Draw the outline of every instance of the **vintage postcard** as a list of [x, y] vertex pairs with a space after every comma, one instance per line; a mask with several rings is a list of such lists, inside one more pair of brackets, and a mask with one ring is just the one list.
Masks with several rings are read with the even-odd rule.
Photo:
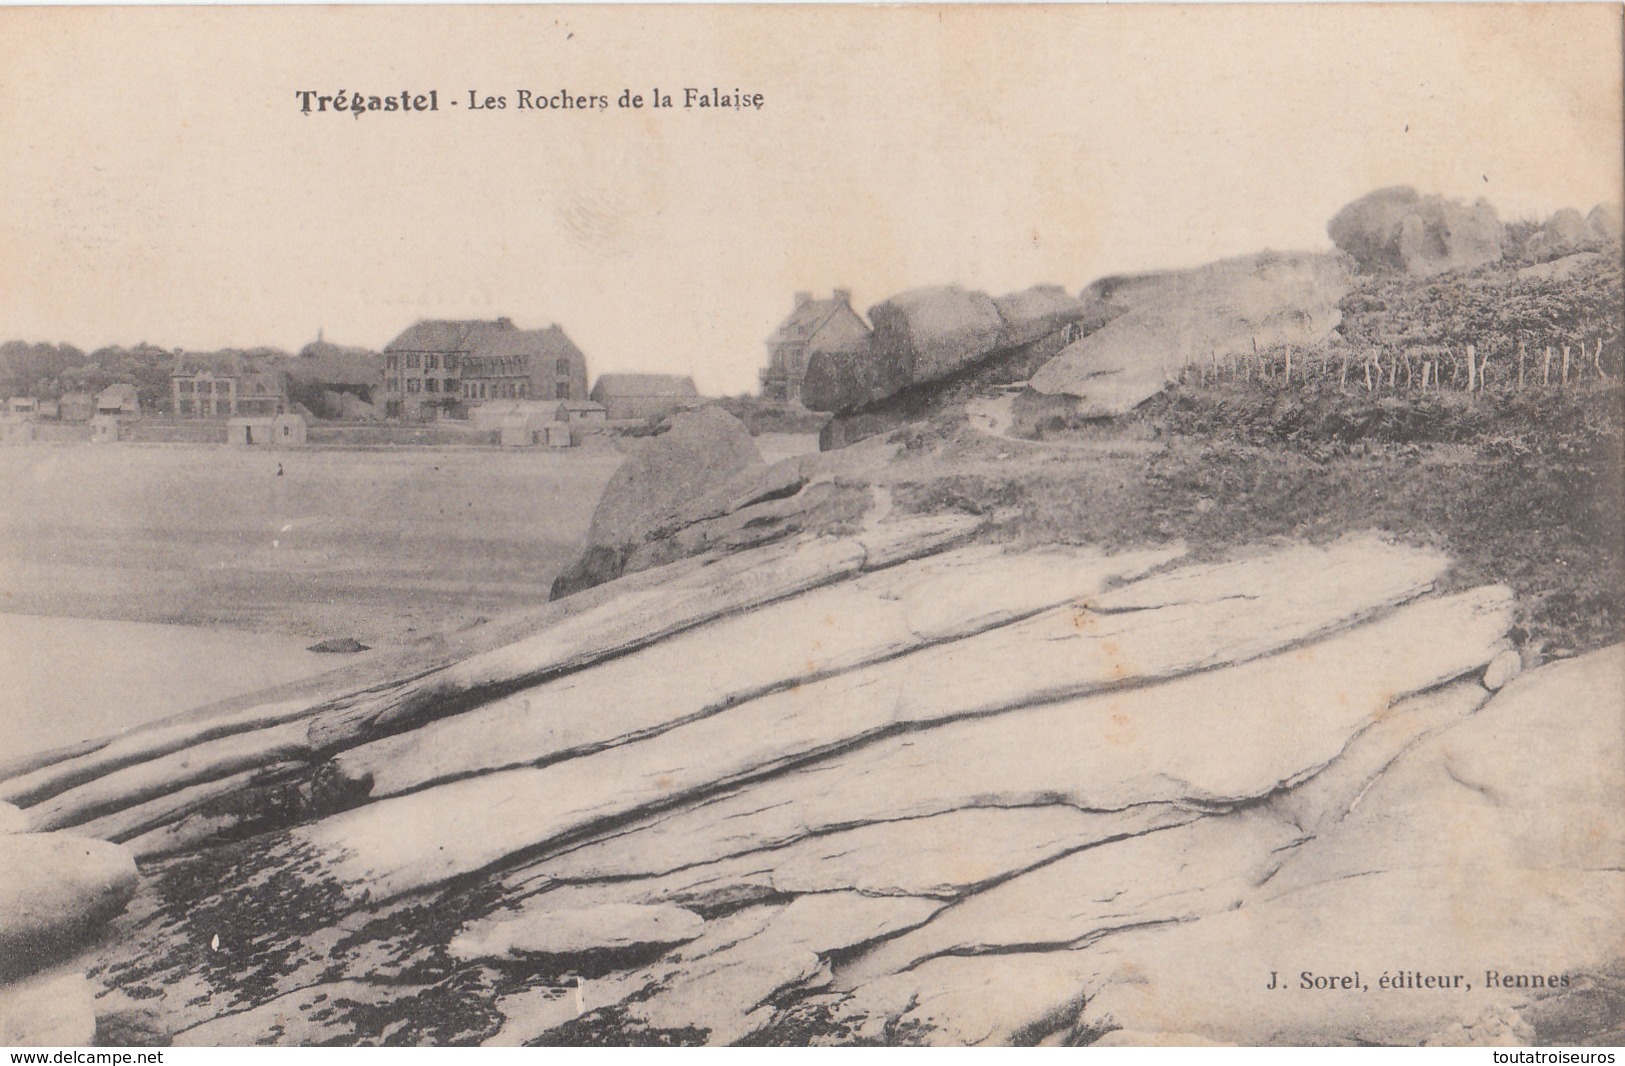
[[13, 1046], [1618, 1045], [1625, 1030], [1625, 593], [1622, 569], [1622, 8], [1618, 5], [1135, 5], [0, 8], [0, 1044]]

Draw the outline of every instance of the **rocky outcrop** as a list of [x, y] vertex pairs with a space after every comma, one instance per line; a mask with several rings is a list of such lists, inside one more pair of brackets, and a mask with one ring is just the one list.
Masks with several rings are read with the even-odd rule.
[[998, 354], [1022, 348], [1089, 318], [1091, 309], [1056, 286], [1042, 286], [994, 299], [986, 294], [953, 286], [911, 289], [868, 310], [874, 330], [868, 350], [858, 353], [820, 353], [810, 361], [803, 387], [803, 402], [813, 410], [848, 411], [876, 404], [912, 388], [948, 378]]
[[[375, 797], [407, 792], [433, 781], [556, 759], [566, 753], [584, 753], [664, 731], [758, 697], [893, 658], [936, 642], [966, 638], [1099, 591], [1104, 582], [1167, 561], [1171, 553], [1147, 553], [1107, 562], [1091, 551], [1041, 552], [1010, 559], [994, 548], [968, 548], [867, 574], [685, 632], [646, 648], [495, 700], [476, 710], [342, 752], [331, 763], [333, 773]], [[667, 685], [649, 686], [649, 677], [669, 678]]]
[[689, 629], [845, 579], [867, 569], [877, 569], [937, 551], [969, 535], [981, 523], [966, 515], [898, 521], [848, 538], [810, 538], [719, 559], [642, 594], [614, 599], [530, 637], [333, 709], [309, 724], [310, 742], [320, 750], [334, 751], [371, 737], [401, 731], [555, 675], [564, 675], [636, 650]]
[[[306, 739], [346, 808], [304, 807], [235, 841], [184, 836], [189, 819], [218, 816], [209, 806], [158, 826], [177, 850], [149, 869], [131, 908], [73, 963], [112, 1009], [138, 1005], [177, 1043], [1078, 1043], [1115, 1031], [1107, 1043], [1473, 1043], [1583, 1038], [1553, 1025], [1591, 1010], [1549, 998], [1611, 980], [1625, 929], [1625, 836], [1609, 815], [1625, 787], [1620, 703], [1625, 647], [1518, 672], [1509, 590], [1494, 586], [1437, 592], [1451, 565], [1441, 554], [1364, 535], [1327, 545], [1274, 545], [1224, 560], [1185, 561], [1176, 546], [1115, 552], [960, 545], [943, 518], [885, 522], [849, 537], [770, 545], [671, 572], [512, 643], [322, 707]], [[24, 814], [99, 781], [80, 764], [60, 790], [33, 776]], [[1338, 978], [1335, 987], [1300, 989], [1303, 972]], [[1414, 983], [1459, 973], [1473, 988]], [[1556, 974], [1570, 982], [1532, 990], [1529, 977]]]
[[1069, 328], [1052, 332], [1017, 347], [1006, 349], [945, 378], [912, 386], [880, 401], [834, 414], [820, 432], [820, 449], [829, 452], [890, 433], [948, 410], [960, 410], [984, 398], [990, 390], [1028, 380], [1037, 370], [1055, 358], [1075, 337], [1088, 335], [1122, 313], [1122, 308], [1105, 302], [1085, 300], [1085, 315]]
[[[1413, 1044], [1477, 1019], [1490, 1008], [1514, 1009], [1560, 993], [1618, 958], [1625, 886], [1619, 863], [1625, 844], [1615, 820], [1599, 816], [1625, 789], [1625, 767], [1618, 693], [1625, 678], [1625, 660], [1617, 647], [1526, 674], [1473, 715], [1429, 737], [1402, 755], [1334, 829], [1300, 845], [1246, 906], [1177, 929], [1128, 936], [1101, 952], [1088, 1017], [1154, 1030], [1177, 1025], [1242, 1043], [1307, 1039]], [[1358, 994], [1328, 994], [1302, 989], [1299, 973], [1304, 970], [1359, 976]], [[1292, 981], [1286, 994], [1268, 994], [1256, 978], [1275, 969]]]
[[664, 516], [683, 503], [714, 488], [739, 471], [765, 465], [743, 423], [715, 406], [673, 414], [668, 431], [648, 439], [619, 467], [607, 485], [594, 511], [583, 556], [554, 583], [554, 598], [613, 579], [624, 571], [626, 559], [647, 541]]
[[1599, 252], [1582, 252], [1545, 262], [1541, 262], [1519, 269], [1516, 275], [1520, 280], [1546, 282], [1564, 282], [1596, 269], [1607, 261], [1607, 257]]
[[643, 509], [635, 535], [614, 549], [591, 542], [580, 560], [553, 584], [553, 599], [573, 596], [613, 578], [642, 573], [686, 559], [711, 558], [757, 548], [805, 534], [853, 531], [869, 521], [875, 495], [854, 472], [869, 471], [895, 453], [897, 447], [879, 442], [845, 456], [799, 455], [768, 465], [749, 463], [710, 479], [710, 486]]
[[136, 867], [132, 856], [122, 847], [108, 842], [55, 833], [0, 834], [0, 963], [0, 979], [36, 971], [86, 940], [124, 908], [136, 890]]
[[1529, 237], [1524, 247], [1524, 257], [1532, 263], [1541, 263], [1594, 249], [1604, 241], [1577, 209], [1565, 208], [1557, 212]]
[[1333, 256], [1263, 253], [1176, 273], [1107, 279], [1084, 291], [1084, 299], [1105, 299], [1123, 311], [1101, 328], [1069, 345], [1030, 378], [1032, 397], [1018, 403], [1018, 416], [1030, 423], [1049, 417], [1104, 417], [1122, 414], [1159, 392], [1187, 365], [1223, 361], [1283, 345], [1307, 346], [1325, 341], [1342, 319], [1339, 304], [1351, 283], [1344, 262]]
[[1493, 207], [1482, 200], [1470, 206], [1435, 195], [1423, 196], [1411, 187], [1399, 186], [1377, 190], [1343, 207], [1328, 224], [1328, 232], [1336, 246], [1353, 258], [1362, 272], [1398, 271], [1419, 276], [1469, 270], [1501, 260], [1504, 231]]
[[1625, 237], [1625, 216], [1618, 205], [1597, 204], [1587, 213], [1586, 221], [1594, 236], [1605, 242], [1619, 244]]

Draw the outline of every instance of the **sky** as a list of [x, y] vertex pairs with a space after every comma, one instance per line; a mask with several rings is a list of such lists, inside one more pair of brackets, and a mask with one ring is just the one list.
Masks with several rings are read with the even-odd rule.
[[[315, 338], [379, 348], [420, 317], [508, 317], [524, 328], [559, 323], [586, 353], [590, 370], [690, 373], [707, 394], [754, 390], [766, 339], [801, 291], [851, 290], [859, 311], [907, 288], [952, 282], [996, 294], [1047, 282], [1076, 290], [1103, 274], [1191, 265], [1261, 249], [1330, 249], [1324, 223], [1345, 203], [1387, 184], [1493, 203], [1506, 220], [1621, 199], [1621, 9], [1617, 4], [1260, 6], [0, 8], [0, 338], [189, 348], [299, 346]], [[299, 93], [437, 94], [438, 112], [301, 113]], [[682, 87], [763, 94], [761, 109], [682, 108]], [[519, 109], [519, 92], [608, 96], [608, 110]], [[506, 108], [471, 109], [470, 94], [506, 97]], [[614, 106], [624, 88], [646, 97], [642, 110]], [[673, 109], [649, 107], [653, 87], [674, 95]]]

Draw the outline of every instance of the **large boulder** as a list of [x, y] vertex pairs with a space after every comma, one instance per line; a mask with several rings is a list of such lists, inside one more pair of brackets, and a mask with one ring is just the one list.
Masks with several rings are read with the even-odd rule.
[[1394, 271], [1423, 276], [1470, 269], [1501, 260], [1504, 229], [1493, 207], [1482, 200], [1470, 206], [1435, 195], [1425, 197], [1406, 185], [1377, 190], [1345, 206], [1328, 223], [1328, 232], [1335, 244], [1354, 258], [1363, 273]]
[[985, 397], [987, 390], [1028, 380], [1032, 374], [1059, 354], [1076, 337], [1090, 334], [1121, 313], [1120, 309], [1099, 301], [1086, 304], [1084, 318], [1039, 339], [1000, 351], [964, 371], [944, 379], [916, 385], [876, 403], [834, 414], [821, 430], [819, 444], [825, 452], [844, 448], [929, 418], [943, 410], [961, 410]]
[[1067, 416], [1102, 417], [1124, 413], [1158, 392], [1184, 366], [1217, 358], [1221, 360], [1284, 344], [1306, 346], [1326, 340], [1341, 320], [1339, 304], [1351, 285], [1345, 261], [1334, 255], [1265, 253], [1218, 262], [1188, 271], [1105, 280], [1084, 291], [1083, 299], [1123, 305], [1123, 312], [1096, 331], [1071, 344], [1030, 378], [1030, 389], [1043, 395], [1075, 397], [1064, 404]]
[[137, 872], [133, 856], [121, 845], [62, 833], [0, 835], [0, 978], [32, 972], [83, 940], [124, 909], [136, 890]]
[[1606, 256], [1599, 252], [1582, 252], [1548, 261], [1536, 263], [1517, 270], [1517, 276], [1520, 280], [1544, 282], [1566, 282], [1577, 276], [1590, 272], [1606, 261]]
[[1524, 250], [1524, 257], [1535, 264], [1561, 258], [1595, 248], [1602, 240], [1580, 212], [1570, 207], [1557, 212], [1527, 239]]
[[991, 296], [952, 285], [909, 290], [868, 309], [873, 331], [868, 353], [817, 353], [810, 362], [803, 386], [803, 402], [813, 410], [842, 410], [882, 399], [919, 381], [930, 380], [959, 368], [996, 349], [1003, 333], [1003, 320]]
[[918, 288], [895, 296], [868, 310], [874, 329], [869, 347], [863, 352], [819, 353], [810, 361], [803, 387], [803, 402], [813, 410], [844, 411], [882, 401], [912, 387], [941, 380], [998, 353], [1034, 343], [1088, 317], [1089, 308], [1057, 286], [1040, 286], [994, 299], [985, 293], [954, 286]]
[[1625, 219], [1622, 215], [1620, 207], [1616, 205], [1597, 204], [1588, 214], [1586, 220], [1594, 235], [1605, 242], [1618, 243], [1625, 237]]
[[653, 536], [673, 512], [692, 499], [704, 495], [743, 470], [765, 464], [743, 422], [717, 407], [708, 406], [674, 415], [667, 431], [651, 438], [621, 465], [608, 483], [593, 514], [584, 555], [554, 583], [554, 599], [613, 579], [623, 572], [626, 559]]
[[1085, 317], [1088, 310], [1084, 303], [1056, 285], [1041, 285], [995, 298], [994, 304], [1003, 321], [1003, 329], [999, 345], [1001, 349], [1026, 345], [1062, 330]]

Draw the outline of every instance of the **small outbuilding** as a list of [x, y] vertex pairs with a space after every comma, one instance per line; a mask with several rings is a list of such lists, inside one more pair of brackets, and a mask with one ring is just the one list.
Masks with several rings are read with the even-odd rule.
[[227, 422], [227, 443], [237, 445], [270, 445], [274, 438], [274, 417], [255, 416], [251, 417], [231, 417]]
[[125, 419], [115, 415], [98, 413], [90, 419], [91, 441], [98, 443], [112, 443], [120, 440], [120, 428]]
[[98, 393], [95, 400], [95, 415], [119, 418], [136, 418], [140, 416], [139, 394], [136, 385], [128, 383], [118, 383], [107, 387]]
[[37, 425], [32, 417], [14, 417], [0, 417], [0, 442], [9, 443], [24, 443], [31, 442], [37, 439]]
[[308, 437], [308, 420], [299, 412], [286, 412], [272, 416], [241, 416], [227, 420], [227, 442], [232, 444], [273, 447], [294, 447], [306, 445]]
[[296, 412], [285, 412], [275, 416], [272, 421], [272, 444], [281, 447], [297, 447], [306, 445], [308, 438], [308, 421], [303, 414]]
[[550, 426], [559, 426], [568, 430], [567, 424], [558, 421], [550, 412], [532, 409], [512, 411], [504, 420], [500, 429], [500, 442], [503, 447], [528, 447], [547, 440]]
[[468, 417], [470, 424], [476, 429], [486, 431], [501, 431], [515, 415], [534, 415], [548, 422], [561, 418], [560, 401], [511, 400], [479, 403], [469, 408]]
[[656, 421], [667, 417], [677, 410], [698, 405], [700, 398], [692, 378], [687, 376], [652, 374], [604, 374], [599, 377], [589, 397], [604, 408], [608, 420], [641, 420]]

